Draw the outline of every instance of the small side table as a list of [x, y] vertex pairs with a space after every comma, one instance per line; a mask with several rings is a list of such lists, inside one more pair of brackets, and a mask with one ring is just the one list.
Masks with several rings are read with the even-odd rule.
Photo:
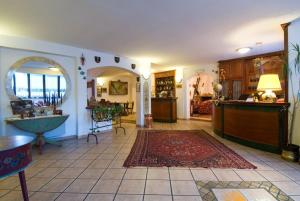
[[14, 135], [16, 136], [0, 136], [0, 178], [8, 177], [9, 176], [18, 173], [24, 201], [29, 201], [25, 175], [24, 169], [31, 163], [32, 159], [31, 144], [35, 138], [28, 136]]

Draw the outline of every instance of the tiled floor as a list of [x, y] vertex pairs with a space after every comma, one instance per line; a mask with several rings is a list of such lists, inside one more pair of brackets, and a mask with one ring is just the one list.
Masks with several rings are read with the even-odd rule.
[[[65, 141], [62, 147], [47, 145], [43, 155], [34, 154], [34, 163], [26, 171], [27, 182], [31, 201], [46, 201], [50, 200], [67, 201], [79, 201], [83, 200], [90, 201], [191, 201], [201, 201], [199, 190], [199, 186], [196, 185], [196, 181], [206, 182], [211, 181], [217, 182], [221, 181], [225, 182], [241, 182], [245, 181], [260, 182], [270, 182], [295, 200], [300, 200], [300, 165], [296, 163], [291, 163], [284, 161], [277, 155], [260, 151], [218, 138], [221, 141], [259, 168], [254, 170], [220, 169], [186, 168], [148, 168], [144, 167], [132, 168], [122, 168], [123, 163], [130, 151], [136, 137], [136, 129], [134, 124], [124, 124], [128, 135], [124, 135], [120, 132], [117, 134], [110, 132], [104, 133], [99, 135], [100, 144], [96, 145], [92, 139], [88, 144], [85, 139]], [[22, 200], [18, 178], [17, 176], [13, 176], [0, 181], [0, 200], [10, 201], [15, 201]], [[203, 129], [211, 133], [211, 123], [207, 122], [193, 121], [178, 121], [178, 124], [165, 124], [155, 123], [154, 128], [159, 129]], [[263, 197], [267, 193], [260, 189], [256, 191], [248, 190], [243, 190], [242, 194], [248, 198], [255, 194], [258, 198]], [[214, 191], [220, 197], [222, 193], [228, 191], [220, 191], [217, 187]]]

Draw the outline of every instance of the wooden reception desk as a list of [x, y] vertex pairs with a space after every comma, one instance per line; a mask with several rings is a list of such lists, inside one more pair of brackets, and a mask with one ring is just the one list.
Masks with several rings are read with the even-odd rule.
[[213, 126], [214, 132], [224, 138], [255, 148], [276, 153], [280, 153], [283, 145], [285, 145], [287, 141], [287, 120], [289, 103], [254, 103], [235, 101], [224, 101], [217, 104], [213, 104]]
[[176, 102], [177, 98], [152, 98], [151, 101], [151, 105], [152, 115], [153, 121], [162, 122], [176, 123], [177, 121], [177, 106]]

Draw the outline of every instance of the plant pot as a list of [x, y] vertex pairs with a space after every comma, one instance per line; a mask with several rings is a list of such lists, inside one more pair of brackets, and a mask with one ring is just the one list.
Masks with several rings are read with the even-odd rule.
[[298, 162], [299, 160], [299, 146], [294, 144], [288, 144], [287, 146], [283, 147], [281, 155], [282, 158], [289, 161]]
[[145, 114], [145, 128], [152, 128], [152, 115], [150, 114]]

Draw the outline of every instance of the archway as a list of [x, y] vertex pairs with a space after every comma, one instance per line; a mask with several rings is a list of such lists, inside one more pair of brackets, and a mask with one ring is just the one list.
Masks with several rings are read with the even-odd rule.
[[100, 67], [91, 68], [87, 70], [87, 81], [91, 83], [90, 85], [94, 85], [94, 87], [90, 88], [87, 93], [89, 98], [93, 95], [97, 101], [101, 101], [119, 103], [122, 105], [124, 110], [122, 114], [122, 122], [138, 124], [138, 119], [136, 115], [139, 111], [140, 99], [138, 97], [139, 89], [137, 89], [137, 82], [139, 75], [133, 72], [126, 69], [114, 66], [106, 66]]
[[186, 103], [187, 109], [186, 107], [187, 115], [188, 119], [198, 120], [211, 121], [212, 104], [213, 90], [213, 86], [214, 78], [211, 74], [203, 72], [198, 72], [193, 75], [187, 79], [186, 88], [186, 92], [187, 92], [186, 96], [187, 104]]

